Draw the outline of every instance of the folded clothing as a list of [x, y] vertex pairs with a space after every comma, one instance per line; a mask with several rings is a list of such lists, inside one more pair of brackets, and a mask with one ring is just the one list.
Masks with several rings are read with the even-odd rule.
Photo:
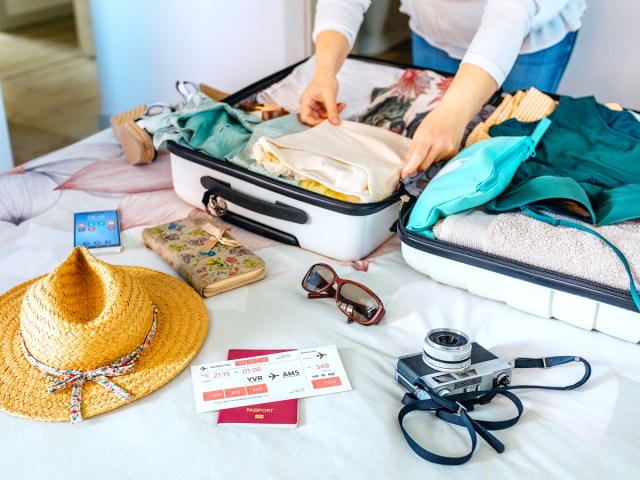
[[496, 125], [513, 118], [523, 122], [532, 122], [537, 121], [551, 114], [557, 105], [557, 101], [533, 87], [526, 91], [521, 90], [511, 94], [505, 94], [500, 104], [491, 115], [482, 122], [478, 123], [467, 137], [465, 146], [469, 146], [480, 141], [491, 138], [489, 131], [490, 126]]
[[310, 128], [300, 122], [296, 114], [289, 114], [269, 120], [255, 126], [247, 142], [241, 150], [236, 154], [226, 158], [229, 162], [253, 172], [285, 183], [298, 186], [300, 181], [292, 177], [282, 175], [281, 172], [268, 170], [262, 165], [251, 158], [255, 143], [262, 137], [277, 138], [287, 134], [291, 134], [300, 132]]
[[178, 137], [175, 141], [180, 144], [202, 151], [216, 158], [221, 159], [238, 154], [242, 149], [249, 139], [254, 128], [263, 121], [241, 110], [232, 107], [225, 103], [220, 102], [205, 110], [187, 114], [183, 113], [172, 120], [176, 128]]
[[146, 130], [152, 136], [154, 147], [158, 151], [166, 149], [167, 142], [172, 140], [176, 141], [182, 137], [181, 133], [176, 124], [177, 118], [193, 115], [199, 112], [213, 108], [219, 103], [208, 96], [200, 92], [196, 92], [189, 96], [184, 105], [177, 110], [164, 111], [155, 115], [151, 114], [144, 117], [140, 126]]
[[318, 125], [299, 133], [283, 136], [276, 139], [262, 137], [255, 143], [252, 157], [270, 171], [285, 173], [300, 180], [313, 180], [340, 194], [358, 199], [362, 203], [381, 201], [389, 197], [397, 190], [405, 155], [412, 140], [384, 129], [346, 120], [337, 126], [325, 121]]

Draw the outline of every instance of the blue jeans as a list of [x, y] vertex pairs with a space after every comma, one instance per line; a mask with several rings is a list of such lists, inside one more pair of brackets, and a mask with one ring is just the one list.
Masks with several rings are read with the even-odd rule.
[[[532, 86], [545, 93], [555, 93], [568, 63], [577, 37], [577, 32], [570, 32], [557, 44], [535, 53], [519, 55], [511, 71], [502, 85], [503, 91], [510, 92], [518, 90], [525, 90]], [[452, 74], [457, 71], [460, 61], [452, 58], [444, 51], [432, 46], [421, 37], [414, 33], [412, 37], [412, 45], [413, 61], [415, 65]]]

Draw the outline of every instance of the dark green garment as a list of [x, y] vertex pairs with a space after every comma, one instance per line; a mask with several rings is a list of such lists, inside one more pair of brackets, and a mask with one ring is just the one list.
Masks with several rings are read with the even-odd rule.
[[176, 125], [181, 135], [179, 143], [204, 152], [216, 158], [221, 159], [232, 157], [240, 152], [249, 139], [254, 128], [258, 124], [263, 123], [260, 119], [224, 103], [217, 103], [213, 108], [195, 113], [178, 116], [176, 120]]
[[[562, 205], [567, 200], [579, 204], [587, 214], [585, 220], [598, 225], [608, 225], [627, 220], [640, 218], [640, 123], [629, 111], [617, 112], [597, 103], [593, 97], [574, 98], [563, 96], [553, 113], [548, 117], [553, 122], [536, 148], [536, 155], [521, 165], [509, 186], [499, 197], [488, 203], [485, 210], [495, 213], [513, 210], [525, 205], [540, 204]], [[519, 136], [531, 134], [538, 122], [522, 122], [512, 119], [490, 128], [491, 136]]]

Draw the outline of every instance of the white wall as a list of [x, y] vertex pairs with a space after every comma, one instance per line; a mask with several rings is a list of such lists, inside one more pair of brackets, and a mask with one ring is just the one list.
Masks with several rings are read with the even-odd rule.
[[588, 6], [572, 57], [557, 93], [575, 96], [594, 95], [599, 102], [616, 102], [626, 107], [640, 110], [640, 0], [587, 0]]
[[90, 0], [102, 106], [102, 125], [108, 116], [127, 110], [141, 103], [172, 102], [179, 100], [175, 87], [175, 80], [190, 80], [207, 84], [222, 91], [233, 92], [270, 74], [302, 59], [311, 54], [311, 13], [309, 0], [246, 0], [224, 1], [196, 0]]
[[3, 98], [1, 83], [0, 86], [0, 173], [13, 167], [12, 151], [10, 141]]

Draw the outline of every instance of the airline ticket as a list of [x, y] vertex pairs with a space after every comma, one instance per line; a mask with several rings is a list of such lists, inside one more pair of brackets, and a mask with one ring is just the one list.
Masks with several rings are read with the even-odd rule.
[[335, 345], [315, 348], [304, 349], [194, 366], [191, 369], [197, 412], [203, 412], [275, 401], [349, 391], [351, 386]]

